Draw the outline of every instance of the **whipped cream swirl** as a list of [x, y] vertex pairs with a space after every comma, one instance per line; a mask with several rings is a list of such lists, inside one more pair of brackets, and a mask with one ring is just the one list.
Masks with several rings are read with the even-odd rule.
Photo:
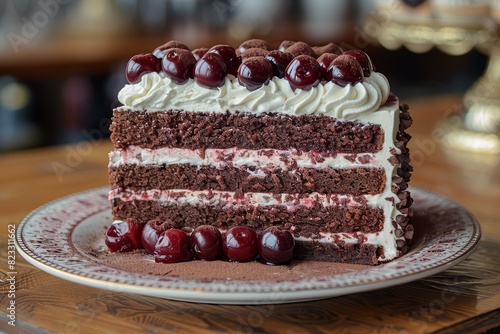
[[234, 78], [230, 76], [226, 77], [224, 84], [216, 89], [210, 89], [199, 86], [192, 78], [182, 85], [177, 84], [161, 73], [152, 72], [142, 76], [141, 81], [135, 84], [126, 84], [118, 94], [119, 101], [126, 107], [134, 109], [145, 109], [152, 111], [170, 109], [181, 110], [223, 112], [236, 110], [255, 113], [276, 112], [291, 115], [301, 115], [310, 114], [323, 115], [343, 119], [354, 119], [360, 115], [373, 112], [386, 102], [390, 92], [390, 87], [387, 79], [382, 73], [374, 72], [362, 82], [342, 87], [330, 82], [323, 84], [321, 83], [307, 91], [298, 89], [294, 91], [290, 86], [287, 80], [275, 77], [267, 84], [253, 91], [249, 91]]

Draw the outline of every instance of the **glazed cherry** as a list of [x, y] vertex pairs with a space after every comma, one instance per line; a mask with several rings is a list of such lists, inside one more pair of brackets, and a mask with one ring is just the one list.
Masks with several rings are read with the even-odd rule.
[[315, 52], [318, 57], [326, 53], [331, 53], [339, 55], [343, 53], [344, 51], [342, 48], [333, 43], [329, 43], [323, 46], [316, 46], [312, 47], [313, 51]]
[[311, 87], [316, 86], [319, 82], [321, 78], [321, 70], [319, 65], [315, 58], [307, 55], [301, 55], [294, 58], [290, 63], [285, 70], [285, 79], [288, 80], [292, 88], [297, 89], [309, 90]]
[[284, 51], [291, 46], [297, 42], [289, 40], [283, 40], [278, 48], [279, 51]]
[[203, 57], [206, 53], [208, 50], [208, 48], [200, 48], [193, 50], [192, 53], [195, 58], [196, 62], [197, 61]]
[[173, 263], [178, 262], [187, 261], [191, 260], [191, 255], [189, 247], [189, 238], [187, 234], [179, 229], [169, 229], [164, 232], [159, 238], [155, 246], [154, 252], [154, 256], [155, 262], [168, 263]]
[[265, 58], [261, 56], [259, 57], [251, 57], [246, 59], [240, 66], [237, 73], [238, 81], [241, 85], [245, 86], [248, 90], [252, 91], [259, 88], [263, 85], [267, 84], [273, 75], [273, 69], [270, 61]]
[[155, 246], [159, 238], [167, 229], [171, 228], [173, 224], [169, 221], [163, 221], [159, 219], [155, 219], [148, 222], [144, 227], [142, 231], [141, 238], [142, 245], [146, 252], [150, 254], [154, 253]]
[[295, 242], [293, 237], [290, 232], [281, 230], [277, 227], [269, 227], [261, 233], [258, 239], [258, 251], [261, 258], [267, 263], [277, 265], [288, 263], [293, 257]]
[[126, 68], [126, 77], [129, 83], [133, 84], [139, 82], [142, 76], [147, 73], [154, 72], [161, 72], [161, 60], [156, 57], [153, 54], [149, 53], [147, 54], [142, 54], [133, 56], [128, 62]]
[[187, 82], [190, 77], [192, 78], [193, 73], [193, 69], [196, 63], [196, 60], [193, 54], [188, 50], [177, 48], [172, 48], [165, 51], [164, 56], [162, 60], [162, 69], [165, 74], [168, 77], [178, 84], [183, 84]]
[[212, 260], [218, 257], [222, 252], [222, 237], [220, 231], [216, 227], [208, 225], [201, 225], [194, 229], [190, 236], [190, 245], [191, 251], [195, 258], [206, 260]]
[[286, 48], [285, 51], [288, 52], [292, 53], [294, 57], [296, 57], [300, 55], [307, 55], [316, 58], [317, 56], [316, 54], [310, 45], [304, 42], [299, 41]]
[[141, 240], [142, 228], [144, 227], [136, 219], [130, 218], [123, 221], [119, 220], [113, 222], [106, 234], [105, 241], [106, 246], [113, 252], [125, 252], [134, 250], [142, 247]]
[[270, 51], [260, 48], [248, 48], [250, 49], [246, 49], [241, 55], [242, 62], [251, 57], [261, 56], [264, 57], [268, 55]]
[[222, 45], [216, 45], [209, 49], [206, 53], [215, 53], [222, 57], [223, 60], [226, 65], [227, 69], [227, 73], [236, 76], [238, 68], [241, 63], [241, 59], [237, 56], [233, 47], [226, 45], [220, 44]]
[[209, 53], [207, 52], [196, 64], [194, 68], [194, 78], [197, 83], [201, 86], [209, 88], [216, 88], [222, 85], [227, 74], [227, 68], [221, 56], [215, 53]]
[[364, 51], [357, 49], [352, 49], [354, 50], [349, 50], [344, 52], [343, 55], [348, 55], [354, 57], [358, 61], [361, 66], [363, 70], [364, 77], [369, 77], [371, 74], [373, 70], [373, 66], [372, 62], [370, 58]]
[[321, 69], [321, 73], [323, 78], [328, 81], [331, 81], [332, 77], [331, 79], [328, 69], [332, 61], [338, 57], [338, 55], [333, 53], [325, 53], [318, 57], [317, 61]]
[[359, 82], [363, 81], [364, 77], [363, 70], [361, 66], [358, 61], [354, 57], [347, 55], [340, 55], [332, 61], [328, 70], [328, 75], [332, 78], [331, 81], [340, 86], [344, 87], [349, 84], [354, 85]]
[[254, 259], [257, 253], [257, 236], [254, 230], [248, 227], [244, 226], [236, 226], [229, 229], [223, 239], [223, 251], [227, 258], [230, 260], [238, 262], [243, 262], [250, 261]]
[[181, 42], [175, 40], [171, 40], [158, 47], [153, 51], [153, 55], [160, 59], [164, 57], [166, 49], [167, 50], [173, 48], [179, 48], [187, 50], [189, 50], [189, 49], [186, 45]]
[[283, 78], [285, 70], [288, 65], [292, 60], [294, 56], [290, 53], [282, 51], [276, 50], [272, 50], [266, 55], [266, 59], [270, 61], [272, 65], [273, 69], [273, 74], [279, 78]]
[[272, 50], [271, 46], [269, 45], [267, 41], [260, 39], [252, 39], [242, 42], [238, 48], [238, 53], [242, 54], [248, 49], [254, 48], [258, 48], [263, 49], [268, 51]]

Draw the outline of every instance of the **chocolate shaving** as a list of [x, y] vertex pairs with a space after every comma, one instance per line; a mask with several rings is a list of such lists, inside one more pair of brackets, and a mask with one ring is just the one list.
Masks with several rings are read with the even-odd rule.
[[395, 236], [398, 238], [402, 237], [405, 233], [402, 229], [396, 229], [395, 232]]
[[414, 234], [414, 230], [413, 225], [407, 225], [404, 234], [405, 239], [411, 240], [413, 238]]
[[389, 158], [388, 159], [389, 163], [394, 166], [398, 164], [398, 160], [396, 156], [394, 155]]

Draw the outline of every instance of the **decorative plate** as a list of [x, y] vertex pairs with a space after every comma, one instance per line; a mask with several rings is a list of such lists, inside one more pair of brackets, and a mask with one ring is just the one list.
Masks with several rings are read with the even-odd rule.
[[[320, 299], [389, 287], [420, 279], [448, 269], [466, 258], [474, 249], [480, 238], [480, 226], [474, 217], [465, 209], [452, 201], [421, 189], [412, 188], [415, 234], [410, 251], [404, 256], [391, 262], [377, 266], [353, 266], [319, 262], [295, 261], [289, 266], [267, 266], [257, 262], [245, 263], [193, 261], [171, 265], [154, 263], [151, 256], [139, 252], [108, 255], [104, 242], [104, 235], [112, 220], [107, 194], [109, 188], [105, 187], [74, 194], [48, 203], [33, 211], [21, 221], [17, 229], [17, 249], [26, 260], [40, 269], [63, 279], [92, 287], [192, 302], [224, 304], [252, 304], [285, 303]], [[140, 267], [153, 269], [148, 273]], [[133, 264], [127, 266], [129, 259]]]

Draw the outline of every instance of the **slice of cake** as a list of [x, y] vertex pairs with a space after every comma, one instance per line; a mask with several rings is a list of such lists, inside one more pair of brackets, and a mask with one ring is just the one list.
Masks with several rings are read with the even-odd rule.
[[376, 264], [396, 258], [407, 252], [414, 228], [408, 224], [412, 200], [406, 188], [412, 171], [407, 143], [411, 137], [404, 131], [412, 124], [407, 105], [400, 106], [384, 75], [374, 71], [369, 57], [361, 50], [344, 51], [333, 44], [313, 48], [305, 43], [285, 41], [278, 49], [272, 49], [264, 40], [249, 40], [236, 50], [226, 45], [190, 51], [184, 44], [172, 41], [156, 49], [153, 53], [134, 56], [126, 67], [129, 83], [117, 95], [123, 106], [114, 110], [111, 138], [115, 148], [109, 155], [110, 199], [115, 220], [133, 218], [143, 223], [156, 219], [171, 221], [171, 226], [188, 232], [199, 225], [213, 225], [223, 233], [233, 226], [244, 225], [252, 228], [258, 233], [271, 225], [292, 232], [296, 242], [295, 258], [300, 259], [366, 264]]

